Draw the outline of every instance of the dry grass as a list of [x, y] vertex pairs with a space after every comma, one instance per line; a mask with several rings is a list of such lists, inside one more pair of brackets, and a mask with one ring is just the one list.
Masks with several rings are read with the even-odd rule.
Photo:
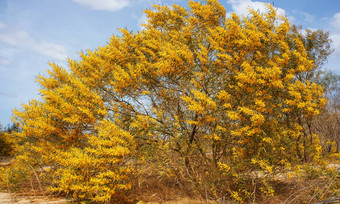
[[[331, 189], [335, 183], [339, 182], [340, 169], [336, 168], [337, 172], [333, 176], [329, 177], [322, 176], [309, 179], [297, 178], [297, 177], [289, 179], [285, 176], [282, 176], [278, 179], [270, 183], [275, 191], [275, 197], [264, 197], [260, 190], [256, 188], [254, 198], [246, 203], [271, 204], [276, 204], [280, 203], [287, 204], [314, 203], [322, 202], [326, 200], [333, 200], [339, 198], [340, 194], [339, 190], [333, 192]], [[140, 184], [134, 195], [134, 201], [143, 201], [140, 203], [148, 203], [152, 204], [161, 203], [166, 203], [170, 204], [183, 203], [193, 204], [208, 203], [224, 204], [233, 203], [231, 200], [222, 202], [221, 200], [217, 201], [207, 199], [204, 195], [198, 193], [193, 191], [185, 184], [181, 184], [161, 179], [156, 175], [151, 174], [143, 178], [145, 179]], [[340, 203], [340, 201], [336, 201], [332, 203]]]
[[[317, 176], [309, 179], [295, 178], [288, 179], [287, 174], [282, 174], [278, 175], [276, 181], [271, 183], [275, 192], [275, 197], [265, 198], [258, 188], [254, 190], [255, 194], [254, 198], [247, 203], [275, 204], [280, 203], [288, 204], [311, 203], [316, 203], [327, 200], [333, 200], [340, 197], [340, 191], [330, 192], [331, 187], [337, 182], [339, 186], [340, 164], [331, 164], [326, 167], [335, 169], [337, 173], [332, 176]], [[165, 178], [156, 173], [157, 171], [150, 167], [145, 169], [144, 174], [137, 179], [135, 185], [136, 187], [132, 193], [128, 196], [130, 200], [124, 202], [129, 204], [136, 203], [144, 203], [157, 204], [155, 203], [174, 204], [178, 203], [189, 204], [210, 204], [214, 203], [218, 204], [222, 204], [234, 203], [230, 201], [218, 201], [210, 200], [205, 196], [196, 191], [194, 191], [190, 183], [181, 182]], [[11, 199], [16, 201], [15, 203], [23, 200], [32, 203], [67, 203], [66, 199], [57, 195], [52, 195], [48, 192], [40, 189], [39, 184], [35, 178], [30, 182], [28, 181], [20, 186], [19, 193], [11, 194]], [[6, 203], [6, 199], [4, 202], [0, 197], [0, 203]], [[42, 187], [45, 189], [46, 185]], [[7, 198], [9, 194], [6, 194]]]
[[[153, 176], [150, 176], [144, 180], [133, 194], [130, 201], [126, 201], [126, 203], [173, 204], [202, 204], [223, 203], [205, 199], [199, 194], [172, 183], [164, 182], [158, 178]], [[324, 193], [325, 196], [327, 190], [333, 179], [315, 179], [307, 181], [300, 181], [292, 180], [274, 183], [273, 186], [276, 192], [276, 197], [267, 198], [259, 196], [247, 203], [272, 204], [276, 204], [280, 203], [287, 204], [314, 203], [320, 202], [322, 200], [333, 200], [337, 197], [327, 197], [320, 199]], [[0, 203], [5, 203], [11, 199], [12, 203], [20, 203], [24, 202], [33, 203], [68, 203], [69, 201], [64, 198], [50, 195], [47, 191], [31, 191], [33, 190], [24, 192], [12, 194], [6, 194], [2, 193], [0, 199]], [[319, 191], [315, 191], [316, 187], [318, 187]], [[233, 202], [222, 202], [226, 204]], [[333, 202], [335, 203], [340, 203], [340, 202]]]
[[176, 204], [174, 203], [192, 204], [196, 204], [207, 203], [196, 191], [196, 193], [190, 190], [185, 186], [179, 183], [168, 181], [162, 179], [158, 176], [154, 174], [150, 174], [144, 177], [142, 181], [139, 181], [138, 187], [134, 193], [133, 197], [135, 201], [142, 201], [142, 203], [151, 203], [149, 204], [163, 203]]

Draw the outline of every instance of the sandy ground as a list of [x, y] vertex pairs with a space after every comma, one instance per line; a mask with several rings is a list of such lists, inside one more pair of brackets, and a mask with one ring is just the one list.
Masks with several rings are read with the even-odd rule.
[[53, 198], [45, 196], [18, 196], [14, 194], [4, 193], [0, 193], [0, 203], [3, 204], [46, 204], [65, 204], [69, 202], [65, 199], [61, 199]]

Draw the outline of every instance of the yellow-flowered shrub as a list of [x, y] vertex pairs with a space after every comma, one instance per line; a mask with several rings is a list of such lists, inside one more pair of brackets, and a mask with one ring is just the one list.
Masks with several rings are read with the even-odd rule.
[[134, 150], [134, 143], [133, 138], [130, 133], [123, 130], [111, 121], [105, 120], [97, 127], [98, 135], [89, 135], [89, 146], [82, 148], [72, 148], [67, 151], [61, 152], [55, 156], [56, 163], [59, 165], [55, 172], [53, 183], [50, 190], [54, 192], [59, 192], [69, 194], [79, 200], [86, 200], [98, 202], [121, 201], [125, 199], [126, 192], [131, 189], [132, 181], [134, 170], [132, 163], [131, 156]]
[[[144, 30], [134, 33], [121, 29], [121, 36], [113, 36], [106, 45], [95, 50], [82, 53], [79, 61], [69, 60], [69, 71], [52, 63], [47, 76], [39, 76], [41, 100], [28, 102], [21, 111], [15, 111], [15, 121], [21, 125], [22, 131], [12, 135], [24, 146], [31, 146], [41, 166], [48, 166], [41, 178], [51, 178], [50, 190], [71, 195], [78, 200], [101, 202], [119, 201], [133, 186], [132, 180], [137, 174], [133, 168], [140, 164], [149, 164], [160, 178], [178, 184], [189, 185], [191, 189], [202, 193], [205, 197], [221, 201], [232, 200], [240, 203], [252, 199], [257, 192], [264, 197], [275, 196], [275, 190], [271, 183], [277, 180], [276, 175], [282, 172], [293, 171], [298, 166], [309, 162], [313, 165], [321, 165], [323, 156], [318, 136], [307, 130], [306, 125], [326, 104], [322, 87], [306, 77], [315, 71], [316, 67], [301, 38], [291, 26], [286, 17], [277, 14], [274, 6], [268, 5], [265, 14], [250, 10], [246, 18], [232, 14], [226, 17], [226, 11], [217, 0], [206, 0], [201, 2], [189, 1], [189, 9], [177, 5], [169, 6], [154, 6], [154, 10], [145, 10], [148, 19]], [[310, 174], [315, 174], [313, 169], [309, 169]]]

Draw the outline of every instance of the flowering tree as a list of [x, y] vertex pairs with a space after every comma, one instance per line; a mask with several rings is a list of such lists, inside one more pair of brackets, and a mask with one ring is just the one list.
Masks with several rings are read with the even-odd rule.
[[[176, 169], [178, 173], [200, 185], [202, 180], [229, 183], [223, 190], [236, 200], [242, 200], [241, 195], [249, 198], [250, 192], [237, 190], [248, 172], [261, 171], [267, 174], [275, 173], [280, 167], [309, 160], [317, 161], [320, 157], [320, 147], [317, 136], [312, 134], [304, 135], [301, 121], [316, 116], [327, 101], [322, 98], [323, 88], [301, 76], [316, 69], [301, 37], [293, 31], [286, 17], [278, 15], [272, 6], [268, 5], [264, 15], [251, 9], [248, 17], [240, 17], [234, 14], [227, 18], [225, 10], [216, 0], [207, 0], [202, 2], [189, 1], [189, 9], [178, 6], [154, 6], [154, 10], [145, 10], [148, 20], [143, 31], [134, 33], [121, 29], [122, 36], [113, 36], [106, 46], [82, 54], [79, 61], [69, 60], [69, 70], [52, 63], [47, 76], [39, 76], [41, 100], [31, 102], [20, 111], [15, 111], [15, 121], [21, 125], [22, 132], [15, 134], [29, 150], [39, 157], [42, 164], [50, 164], [55, 175], [52, 190], [72, 194], [77, 198], [105, 202], [115, 199], [131, 188], [135, 164], [144, 161], [159, 161], [160, 168]], [[272, 196], [273, 191], [262, 177], [262, 192]], [[212, 195], [218, 191], [207, 184]]]

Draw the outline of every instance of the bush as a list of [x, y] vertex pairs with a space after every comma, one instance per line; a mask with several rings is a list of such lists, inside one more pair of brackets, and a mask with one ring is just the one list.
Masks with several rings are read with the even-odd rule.
[[[119, 201], [132, 187], [134, 177], [139, 176], [134, 167], [144, 163], [152, 163], [160, 178], [174, 179], [183, 185], [188, 185], [203, 196], [217, 200], [231, 199], [238, 203], [253, 199], [255, 188], [264, 197], [275, 196], [275, 191], [272, 184], [276, 179], [275, 175], [288, 170], [297, 165], [307, 163], [318, 165], [323, 160], [322, 149], [318, 136], [307, 130], [305, 124], [319, 114], [326, 104], [321, 86], [309, 79], [314, 76], [318, 67], [313, 64], [314, 57], [308, 52], [305, 39], [289, 23], [287, 18], [278, 15], [270, 4], [264, 14], [251, 10], [247, 17], [240, 17], [234, 14], [227, 18], [225, 10], [216, 0], [208, 0], [200, 2], [189, 1], [189, 9], [175, 5], [171, 8], [167, 6], [155, 6], [153, 10], [145, 10], [148, 20], [143, 31], [132, 33], [122, 29], [120, 37], [113, 36], [108, 44], [93, 51], [82, 53], [79, 61], [69, 60], [69, 71], [52, 63], [47, 76], [39, 76], [41, 101], [31, 101], [20, 111], [15, 111], [16, 122], [21, 125], [22, 131], [11, 134], [25, 146], [32, 146], [31, 151], [35, 151], [40, 165], [50, 166], [53, 179], [51, 190], [68, 194], [79, 200], [99, 202]], [[327, 35], [320, 35], [326, 40], [322, 43], [328, 44]], [[311, 168], [308, 174], [315, 174]]]

